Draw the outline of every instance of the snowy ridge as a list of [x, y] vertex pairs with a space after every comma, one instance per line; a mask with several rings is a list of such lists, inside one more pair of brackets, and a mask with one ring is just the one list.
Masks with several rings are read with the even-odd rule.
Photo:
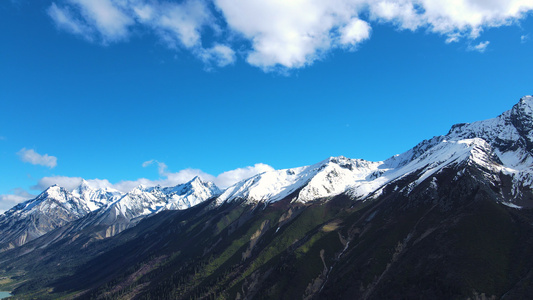
[[345, 191], [348, 187], [366, 179], [382, 162], [371, 162], [359, 159], [351, 159], [341, 156], [339, 157], [332, 157], [319, 163], [310, 166], [266, 172], [240, 182], [226, 189], [222, 195], [216, 199], [218, 204], [225, 202], [240, 199], [245, 199], [248, 201], [273, 202], [281, 200], [298, 190], [300, 190], [294, 200], [304, 202], [339, 194]]
[[75, 196], [65, 189], [56, 185], [55, 185], [48, 188], [44, 191], [36, 198], [19, 204], [3, 214], [7, 217], [14, 218], [16, 217], [21, 218], [40, 213], [51, 211], [58, 209], [63, 210], [76, 217], [80, 217], [90, 212], [89, 207], [85, 201]]
[[188, 208], [198, 204], [221, 193], [217, 186], [209, 182], [204, 182], [198, 176], [189, 182], [173, 187], [162, 188], [160, 187], [148, 188], [140, 186], [127, 193], [123, 193], [109, 188], [101, 189], [92, 189], [87, 181], [83, 180], [72, 192], [56, 185], [49, 187], [37, 197], [17, 205], [0, 216], [0, 248], [10, 248], [21, 245], [50, 231], [76, 220], [84, 219], [80, 228], [95, 225], [111, 226], [120, 223], [118, 227], [113, 229], [107, 236], [113, 235], [133, 225], [133, 222], [163, 210], [175, 210]]
[[173, 187], [162, 188], [158, 186], [151, 189], [154, 193], [157, 189], [167, 200], [167, 202], [164, 208], [168, 210], [180, 210], [192, 207], [208, 199], [221, 194], [221, 190], [212, 182], [204, 182], [197, 176], [190, 181], [184, 184]]
[[525, 96], [510, 110], [503, 113], [497, 118], [465, 124], [458, 124], [453, 126], [446, 137], [455, 140], [476, 137], [482, 138], [494, 147], [499, 157], [505, 165], [513, 168], [524, 169], [529, 169], [533, 164], [533, 96]]
[[[403, 178], [412, 174], [418, 174], [417, 178], [410, 187], [411, 189], [444, 168], [462, 163], [481, 165], [490, 167], [498, 171], [503, 168], [494, 164], [495, 157], [492, 153], [491, 146], [482, 139], [476, 138], [456, 141], [450, 141], [444, 140], [429, 149], [422, 155], [415, 158], [404, 164], [400, 167], [387, 169], [380, 177], [370, 181], [364, 182], [360, 185], [353, 188], [348, 193], [354, 197], [362, 199], [372, 194], [377, 197], [381, 192], [381, 189], [393, 181]], [[390, 163], [386, 160], [382, 167]], [[393, 157], [394, 164], [398, 160]]]
[[371, 195], [376, 196], [385, 185], [411, 174], [420, 174], [417, 180], [411, 184], [411, 188], [448, 166], [463, 163], [477, 166], [493, 174], [500, 172], [513, 178], [513, 190], [517, 191], [523, 184], [533, 188], [533, 97], [525, 96], [510, 110], [493, 119], [466, 124], [458, 124], [453, 126], [448, 134], [423, 141], [408, 151], [380, 162], [373, 162], [342, 157], [333, 157], [314, 165], [296, 168], [265, 172], [231, 186], [217, 199], [217, 204], [238, 200], [269, 203], [281, 200], [296, 192], [291, 201], [305, 202], [329, 197], [346, 192], [356, 199], [364, 199]]
[[84, 221], [85, 224], [94, 225], [104, 225], [109, 226], [121, 223], [119, 231], [131, 226], [137, 221], [145, 217], [159, 212], [165, 210], [180, 210], [189, 208], [211, 198], [218, 196], [221, 192], [214, 183], [202, 181], [199, 177], [195, 177], [190, 182], [172, 187], [167, 187], [163, 188], [159, 186], [153, 187], [145, 187], [141, 185], [112, 202], [111, 202]]
[[95, 189], [91, 188], [89, 184], [86, 180], [82, 179], [81, 184], [77, 188], [72, 191], [72, 195], [84, 201], [87, 205], [91, 212], [99, 209], [111, 202], [113, 202], [123, 196], [125, 194], [116, 190], [108, 188], [99, 189]]
[[452, 164], [467, 163], [472, 163], [502, 170], [503, 166], [493, 164], [497, 159], [491, 146], [484, 140], [479, 138], [467, 139], [456, 141], [449, 141], [439, 137], [430, 142], [424, 142], [424, 151], [417, 154], [415, 149], [381, 162], [372, 162], [341, 157], [333, 157], [314, 165], [291, 169], [279, 170], [262, 173], [228, 188], [217, 200], [217, 204], [237, 200], [245, 200], [249, 202], [274, 202], [284, 199], [298, 190], [292, 201], [306, 202], [337, 195], [346, 192], [354, 198], [363, 199], [370, 195], [374, 194], [387, 184], [416, 172], [420, 174], [415, 183], [417, 185], [435, 173]]
[[501, 182], [505, 176], [506, 187], [499, 200], [511, 207], [533, 206], [533, 97], [526, 95], [512, 109], [493, 119], [465, 124], [454, 125], [447, 135], [439, 136], [423, 141], [408, 151], [379, 162], [342, 157], [331, 157], [321, 162], [309, 166], [265, 172], [239, 182], [221, 192], [213, 183], [203, 181], [197, 177], [186, 183], [173, 187], [148, 187], [140, 186], [127, 193], [109, 189], [92, 189], [86, 181], [82, 181], [79, 187], [71, 192], [57, 186], [50, 187], [36, 198], [20, 204], [0, 216], [0, 244], [9, 243], [9, 247], [20, 245], [47, 232], [74, 220], [83, 218], [80, 227], [95, 225], [109, 226], [110, 230], [105, 236], [111, 236], [135, 224], [140, 219], [164, 210], [179, 210], [189, 208], [214, 197], [216, 205], [239, 200], [249, 203], [271, 203], [285, 199], [302, 203], [327, 198], [344, 193], [356, 200], [366, 200], [378, 197], [385, 187], [393, 185], [401, 179], [409, 180], [407, 185], [403, 184], [400, 191], [408, 193], [415, 187], [433, 175], [448, 167], [473, 167], [490, 182]]
[[56, 185], [50, 187], [34, 199], [19, 204], [0, 216], [0, 249], [9, 249], [21, 245], [42, 235], [54, 229], [85, 216], [90, 212], [90, 208], [85, 201], [73, 195], [65, 189]]

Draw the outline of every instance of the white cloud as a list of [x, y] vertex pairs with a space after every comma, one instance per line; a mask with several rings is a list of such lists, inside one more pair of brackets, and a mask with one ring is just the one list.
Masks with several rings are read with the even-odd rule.
[[378, 20], [384, 22], [391, 22], [403, 29], [415, 30], [423, 24], [423, 23], [415, 7], [415, 3], [411, 1], [369, 1], [369, 8], [372, 19]]
[[420, 0], [420, 7], [424, 10], [419, 14], [422, 18], [422, 21], [428, 25], [431, 31], [446, 35], [462, 32], [473, 38], [477, 38], [484, 28], [497, 27], [504, 25], [508, 25], [514, 21], [525, 16], [525, 13], [533, 8], [533, 3], [529, 0], [455, 0], [451, 1], [447, 0]]
[[149, 166], [153, 164], [155, 161], [156, 160], [151, 159], [153, 160], [146, 161], [142, 163], [142, 167], [144, 168]]
[[211, 15], [206, 5], [203, 1], [194, 1], [190, 0], [182, 3], [170, 3], [154, 6], [152, 9], [158, 12], [146, 23], [156, 30], [156, 31], [167, 44], [170, 48], [177, 48], [180, 44], [186, 48], [201, 48], [201, 28], [212, 20]]
[[65, 8], [59, 8], [55, 3], [51, 3], [53, 4], [48, 8], [47, 13], [52, 19], [55, 23], [58, 28], [64, 30], [73, 34], [81, 36], [86, 39], [90, 41], [92, 40], [92, 32], [91, 28], [82, 23], [82, 22], [72, 15], [69, 9]]
[[521, 43], [526, 43], [529, 39], [529, 34], [525, 34], [527, 35], [523, 35], [520, 37]]
[[168, 167], [167, 166], [165, 163], [159, 162], [156, 160], [151, 160], [143, 162], [142, 167], [147, 167], [155, 163], [156, 164], [158, 165], [158, 172], [160, 176], [166, 176], [167, 172], [166, 171]]
[[[246, 167], [227, 171], [215, 176], [202, 171], [203, 170], [189, 168], [175, 172], [168, 172], [168, 168], [166, 164], [155, 160], [148, 160], [141, 165], [147, 167], [153, 164], [157, 164], [160, 178], [155, 180], [141, 178], [134, 180], [124, 180], [113, 184], [108, 179], [87, 179], [88, 184], [94, 188], [110, 188], [118, 190], [122, 192], [128, 192], [140, 185], [147, 186], [154, 186], [159, 185], [165, 187], [174, 186], [185, 183], [198, 176], [203, 180], [214, 182], [219, 188], [225, 188], [234, 184], [242, 180], [247, 179], [257, 174], [269, 171], [274, 170], [271, 166], [261, 163]], [[55, 184], [70, 190], [77, 188], [83, 179], [81, 177], [51, 176], [51, 177], [42, 177], [32, 189], [41, 191]]]
[[79, 186], [81, 184], [82, 178], [80, 177], [55, 176], [54, 176], [50, 177], [45, 177], [41, 178], [38, 182], [37, 185], [33, 186], [32, 189], [37, 190], [41, 190], [41, 191], [51, 186], [56, 184], [67, 189], [72, 190]]
[[213, 64], [219, 67], [224, 67], [234, 63], [236, 59], [235, 52], [229, 47], [225, 45], [216, 44], [215, 46], [209, 49], [205, 49], [200, 55], [201, 59], [209, 66]]
[[344, 27], [340, 29], [341, 37], [341, 44], [346, 45], [355, 46], [359, 43], [369, 38], [370, 37], [371, 29], [370, 25], [366, 22], [362, 20], [358, 19], [354, 19]]
[[[290, 68], [299, 68], [310, 64], [321, 57], [323, 53], [340, 45], [333, 37], [340, 34], [340, 44], [354, 45], [369, 38], [370, 26], [369, 21], [391, 23], [403, 30], [416, 30], [424, 27], [430, 32], [445, 35], [447, 43], [456, 42], [463, 38], [476, 38], [486, 28], [508, 25], [522, 18], [533, 9], [533, 2], [529, 0], [439, 0], [336, 0], [329, 1], [311, 0], [286, 1], [280, 0], [268, 1], [256, 0], [214, 0], [216, 5], [220, 8], [230, 28], [252, 43], [252, 47], [247, 58], [248, 63], [268, 70], [275, 66]], [[370, 20], [364, 21], [359, 18], [368, 12]]]
[[133, 10], [135, 14], [135, 15], [139, 22], [146, 22], [150, 21], [153, 17], [155, 13], [154, 9], [151, 5], [147, 4], [140, 4], [136, 6], [133, 6]]
[[47, 12], [58, 28], [82, 37], [90, 41], [99, 40], [105, 44], [126, 39], [129, 35], [129, 29], [134, 23], [133, 19], [123, 7], [128, 8], [123, 1], [105, 0], [66, 0], [64, 5], [58, 6], [54, 1], [48, 9]]
[[485, 52], [487, 48], [490, 43], [489, 41], [483, 41], [485, 42], [480, 42], [480, 43], [476, 45], [472, 45], [468, 46], [467, 50], [470, 51], [476, 51], [482, 53], [484, 53]]
[[294, 1], [274, 0], [270, 1], [256, 0], [215, 0], [215, 4], [221, 9], [230, 28], [247, 39], [252, 43], [252, 48], [247, 57], [247, 61], [251, 64], [267, 70], [278, 65], [288, 68], [297, 68], [305, 66], [320, 58], [322, 53], [331, 48], [340, 46], [334, 39], [340, 27], [345, 27], [352, 19], [357, 18], [356, 6], [350, 1], [333, 0], [329, 1], [315, 0], [300, 0]]
[[69, 0], [69, 2], [79, 8], [81, 14], [88, 25], [96, 29], [101, 35], [104, 42], [121, 40], [127, 38], [129, 34], [129, 27], [134, 23], [131, 17], [116, 4], [122, 1], [100, 0]]
[[40, 165], [45, 166], [51, 168], [53, 168], [57, 166], [57, 158], [53, 156], [49, 156], [48, 154], [41, 155], [35, 151], [36, 150], [24, 148], [17, 152], [17, 154], [23, 162], [27, 162], [36, 165]]
[[30, 199], [34, 198], [36, 196], [27, 192], [23, 189], [19, 188], [14, 188], [12, 194], [8, 194], [0, 195], [0, 213], [2, 213], [8, 210], [17, 204]]
[[208, 50], [203, 48], [201, 38], [203, 27], [210, 27], [215, 31], [219, 30], [206, 2], [202, 0], [188, 0], [178, 3], [159, 1], [131, 0], [64, 0], [60, 6], [54, 2], [47, 10], [49, 15], [59, 29], [81, 36], [90, 41], [97, 41], [105, 44], [122, 41], [128, 39], [136, 29], [147, 30], [157, 35], [169, 48], [177, 50], [182, 47], [190, 50], [201, 59], [210, 63], [214, 62], [218, 66], [224, 66], [234, 62], [234, 55], [229, 47], [217, 44]]
[[230, 186], [238, 182], [264, 172], [271, 171], [275, 170], [272, 167], [266, 164], [258, 163], [253, 166], [243, 167], [245, 168], [240, 168], [229, 171], [224, 172], [218, 175], [214, 180], [215, 184], [220, 187], [223, 188]]
[[125, 40], [135, 32], [149, 31], [158, 36], [169, 47], [177, 50], [186, 49], [208, 65], [223, 67], [236, 61], [235, 48], [244, 55], [248, 63], [266, 70], [290, 69], [308, 66], [332, 49], [341, 48], [350, 50], [357, 49], [358, 44], [370, 38], [372, 23], [388, 23], [402, 30], [423, 30], [444, 36], [446, 43], [459, 42], [466, 39], [467, 45], [489, 28], [512, 25], [529, 15], [533, 8], [533, 1], [529, 0], [324, 0], [189, 0], [177, 2], [157, 0], [62, 0], [60, 5], [53, 2], [47, 12], [61, 30], [105, 43]]

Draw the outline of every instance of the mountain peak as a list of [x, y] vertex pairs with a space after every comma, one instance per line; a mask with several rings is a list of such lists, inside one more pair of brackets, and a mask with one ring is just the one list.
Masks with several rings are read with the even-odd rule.
[[523, 96], [520, 100], [519, 104], [521, 103], [525, 104], [527, 103], [529, 105], [533, 104], [533, 95], [527, 95]]
[[145, 185], [141, 184], [140, 184], [134, 188], [131, 192], [135, 192], [139, 191], [141, 192], [146, 190], [148, 188]]
[[512, 114], [518, 114], [531, 117], [533, 114], [533, 96], [525, 96], [520, 99], [520, 101], [515, 105], [514, 105], [511, 111]]
[[92, 190], [92, 189], [88, 182], [84, 179], [82, 179], [77, 189], [81, 194], [83, 191]]
[[199, 183], [204, 183], [204, 182], [199, 176], [195, 176], [194, 178], [189, 181], [189, 183], [194, 183], [192, 182]]
[[56, 184], [53, 185], [44, 190], [41, 194], [45, 194], [51, 196], [57, 195], [58, 194], [64, 191], [65, 191], [65, 189]]
[[332, 156], [322, 162], [327, 163], [332, 163], [339, 164], [344, 163], [350, 161], [350, 159], [346, 157], [341, 155], [342, 156]]
[[533, 96], [526, 96], [521, 98], [519, 102], [512, 107], [510, 115], [510, 119], [512, 123], [517, 129], [521, 134], [528, 135], [533, 129]]

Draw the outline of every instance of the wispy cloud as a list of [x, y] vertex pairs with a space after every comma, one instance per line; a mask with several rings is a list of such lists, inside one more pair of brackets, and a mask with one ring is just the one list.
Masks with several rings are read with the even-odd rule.
[[59, 29], [64, 30], [70, 33], [81, 36], [87, 40], [92, 41], [93, 39], [93, 31], [90, 27], [86, 25], [80, 20], [71, 13], [70, 9], [66, 8], [59, 8], [55, 3], [51, 3], [53, 4], [48, 8], [47, 12], [54, 22]]
[[[48, 14], [60, 29], [82, 37], [90, 41], [106, 44], [128, 40], [134, 31], [148, 31], [158, 36], [167, 47], [174, 49], [186, 48], [201, 59], [210, 63], [214, 61], [216, 66], [224, 66], [234, 61], [232, 52], [227, 51], [229, 47], [223, 49], [215, 45], [211, 48], [205, 50], [201, 41], [203, 27], [209, 27], [216, 31], [218, 28], [206, 1], [198, 0], [187, 0], [179, 3], [159, 1], [129, 0], [124, 1], [110, 0], [66, 0], [58, 4], [54, 1], [48, 9]], [[205, 59], [206, 54], [212, 54], [209, 59]]]
[[457, 42], [466, 39], [468, 43], [477, 38], [487, 29], [515, 24], [533, 11], [533, 2], [529, 0], [456, 0], [451, 6], [447, 0], [345, 0], [323, 1], [311, 0], [289, 1], [239, 0], [186, 0], [178, 3], [159, 0], [65, 0], [53, 2], [47, 12], [60, 29], [81, 36], [88, 40], [110, 43], [127, 40], [135, 32], [151, 32], [156, 35], [169, 47], [175, 49], [187, 49], [208, 65], [223, 67], [235, 62], [236, 56], [234, 49], [238, 49], [248, 63], [266, 70], [288, 69], [305, 67], [322, 58], [327, 52], [337, 48], [352, 50], [357, 49], [358, 45], [370, 38], [373, 23], [388, 23], [400, 29], [413, 31], [421, 29], [444, 37], [446, 43]]
[[126, 39], [130, 35], [129, 27], [135, 23], [132, 17], [119, 5], [114, 1], [106, 0], [67, 0], [64, 5], [57, 5], [54, 1], [47, 11], [48, 14], [56, 24], [58, 28], [92, 41], [99, 39], [104, 44]]
[[480, 44], [473, 45], [469, 45], [467, 49], [469, 51], [476, 51], [482, 53], [484, 53], [485, 52], [487, 48], [490, 43], [489, 41], [486, 41], [482, 42], [478, 43]]
[[51, 168], [53, 168], [57, 166], [57, 158], [54, 156], [50, 156], [47, 154], [42, 155], [38, 153], [33, 149], [28, 149], [24, 148], [17, 152], [17, 154], [23, 162], [27, 162], [32, 164], [35, 165], [40, 165], [45, 166]]
[[523, 35], [520, 37], [521, 43], [526, 43], [529, 39], [529, 34], [525, 34], [527, 35]]
[[217, 44], [209, 49], [202, 49], [201, 53], [199, 53], [199, 56], [204, 63], [209, 67], [213, 65], [220, 67], [224, 67], [233, 64], [236, 60], [235, 51], [225, 45]]

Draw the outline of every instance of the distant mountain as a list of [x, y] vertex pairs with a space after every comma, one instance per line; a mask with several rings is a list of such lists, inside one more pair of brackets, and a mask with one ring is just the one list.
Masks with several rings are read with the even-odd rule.
[[53, 186], [48, 188], [36, 198], [20, 204], [0, 216], [0, 249], [8, 249], [19, 246], [76, 220], [84, 219], [77, 223], [77, 228], [81, 229], [86, 227], [99, 225], [105, 228], [104, 236], [109, 237], [135, 224], [141, 219], [149, 215], [157, 213], [163, 210], [188, 208], [221, 193], [214, 183], [203, 182], [200, 178], [196, 177], [189, 182], [173, 187], [164, 188], [158, 187], [147, 188], [140, 186], [127, 193], [123, 193], [109, 188], [99, 189], [94, 189], [90, 187], [87, 181], [83, 180], [79, 186], [71, 192], [59, 186]]
[[54, 192], [15, 207], [4, 215], [1, 223], [8, 236], [16, 236], [6, 229], [27, 228], [32, 203], [44, 203], [46, 214], [35, 214], [48, 221], [52, 206], [65, 215], [64, 224], [38, 238], [0, 254], [0, 277], [6, 278], [0, 289], [12, 290], [20, 298], [140, 299], [436, 299], [528, 299], [533, 291], [533, 97], [525, 96], [512, 109], [493, 119], [452, 126], [448, 134], [423, 141], [407, 152], [378, 163], [335, 156], [310, 166], [265, 172], [239, 182], [223, 191], [196, 178], [184, 185], [172, 188], [140, 187], [111, 201], [106, 197], [72, 195], [58, 187], [50, 187]]
[[110, 203], [95, 213], [83, 219], [84, 227], [89, 226], [103, 226], [106, 228], [105, 237], [109, 237], [114, 235], [129, 227], [133, 226], [139, 221], [147, 216], [157, 213], [164, 210], [180, 210], [189, 208], [216, 196], [220, 195], [221, 191], [214, 183], [202, 181], [199, 177], [195, 177], [190, 182], [172, 187], [167, 187], [163, 188], [159, 186], [153, 187], [146, 187], [140, 186], [125, 194], [116, 201]]
[[74, 220], [76, 220], [88, 214], [92, 208], [98, 207], [101, 202], [94, 202], [88, 199], [82, 199], [75, 196], [65, 189], [58, 186], [52, 186], [47, 189], [36, 198], [17, 205], [0, 216], [0, 244], [4, 249], [19, 246], [44, 234], [54, 229], [62, 226]]

